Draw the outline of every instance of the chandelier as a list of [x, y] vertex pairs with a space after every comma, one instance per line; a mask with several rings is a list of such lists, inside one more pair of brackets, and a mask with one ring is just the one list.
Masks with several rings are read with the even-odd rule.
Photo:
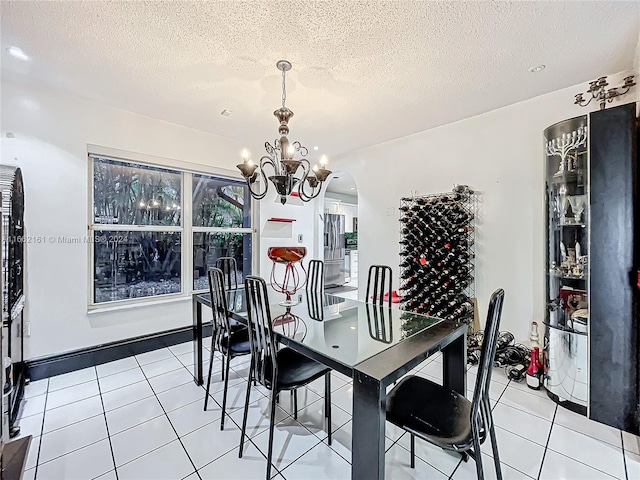
[[[265, 141], [265, 148], [267, 155], [262, 156], [258, 164], [254, 163], [246, 149], [242, 153], [243, 162], [237, 165], [246, 181], [253, 199], [260, 200], [266, 196], [269, 186], [268, 179], [274, 186], [282, 204], [286, 203], [288, 195], [297, 195], [302, 201], [307, 202], [319, 195], [323, 183], [332, 172], [325, 168], [327, 161], [325, 156], [321, 157], [320, 163], [312, 168], [310, 162], [305, 158], [308, 154], [307, 148], [302, 145], [298, 141], [290, 142], [287, 137], [289, 131], [288, 122], [294, 114], [290, 109], [285, 106], [286, 96], [286, 72], [292, 68], [292, 64], [284, 59], [276, 63], [278, 69], [282, 71], [282, 107], [273, 112], [280, 124], [278, 130], [280, 138], [275, 140], [273, 145]], [[268, 165], [273, 171], [273, 175], [267, 177], [265, 170]], [[263, 182], [256, 182], [261, 175]], [[259, 187], [259, 183], [264, 184], [263, 188]], [[295, 175], [301, 169], [299, 177]]]

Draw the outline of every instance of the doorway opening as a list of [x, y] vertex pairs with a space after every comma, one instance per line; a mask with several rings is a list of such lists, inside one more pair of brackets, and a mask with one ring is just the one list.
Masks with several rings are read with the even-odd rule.
[[326, 188], [324, 200], [324, 227], [323, 236], [325, 271], [325, 287], [332, 293], [339, 293], [351, 291], [356, 295], [358, 284], [358, 197], [356, 184], [351, 174], [344, 172], [335, 172], [330, 179]]

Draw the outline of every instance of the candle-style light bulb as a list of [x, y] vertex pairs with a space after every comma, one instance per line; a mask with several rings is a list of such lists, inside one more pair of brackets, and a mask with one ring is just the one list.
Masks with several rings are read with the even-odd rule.
[[244, 163], [246, 163], [250, 160], [249, 156], [250, 157], [249, 153], [247, 149], [243, 149], [242, 154], [242, 158]]
[[320, 166], [323, 168], [327, 165], [328, 161], [326, 155], [322, 155], [322, 157], [320, 159]]
[[291, 144], [290, 143], [287, 149], [288, 158], [292, 160], [295, 153], [295, 147]]
[[315, 172], [319, 171], [318, 170], [318, 166], [317, 164], [313, 166], [312, 170]]

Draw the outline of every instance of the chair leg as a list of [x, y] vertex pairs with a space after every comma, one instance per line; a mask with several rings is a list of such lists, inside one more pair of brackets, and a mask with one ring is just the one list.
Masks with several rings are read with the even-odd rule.
[[226, 407], [227, 395], [229, 377], [230, 361], [231, 357], [228, 357], [226, 364], [226, 374], [224, 378], [224, 388], [223, 395], [222, 410], [222, 414], [220, 428], [222, 430], [224, 430], [224, 424]]
[[494, 463], [496, 471], [496, 476], [497, 480], [502, 480], [502, 475], [497, 443], [496, 438], [493, 421], [490, 428], [490, 434], [493, 453]]
[[293, 389], [295, 390], [292, 390], [293, 399], [294, 415], [294, 419], [297, 419], [298, 409], [297, 393], [297, 389]]
[[241, 432], [241, 436], [239, 448], [239, 458], [242, 458], [247, 419], [248, 415], [249, 401], [250, 396], [251, 384], [253, 373], [253, 358], [251, 361], [249, 372], [249, 376], [247, 380], [247, 385], [244, 410], [242, 427]]
[[474, 454], [473, 456], [475, 461], [477, 474], [477, 480], [484, 480], [484, 477], [482, 461], [480, 445], [479, 439], [475, 431], [472, 433], [473, 449]]
[[410, 463], [411, 468], [415, 468], [415, 436], [412, 434], [410, 434], [410, 445], [411, 465]]
[[221, 378], [222, 381], [224, 381], [225, 377], [224, 370], [225, 372], [225, 356], [221, 351], [222, 361]]
[[330, 372], [325, 375], [325, 416], [327, 419], [327, 423], [328, 443], [329, 447], [332, 443], [332, 433], [331, 410], [331, 391]]
[[267, 463], [266, 480], [270, 480], [271, 465], [273, 449], [273, 441], [275, 421], [275, 412], [276, 404], [275, 399], [278, 393], [273, 388], [271, 398], [270, 420], [269, 439], [268, 450]]
[[207, 381], [205, 398], [204, 407], [204, 411], [206, 411], [207, 410], [209, 395], [211, 378], [212, 374], [212, 368], [214, 360], [214, 345], [212, 341], [212, 344], [210, 352], [210, 363], [208, 373]]

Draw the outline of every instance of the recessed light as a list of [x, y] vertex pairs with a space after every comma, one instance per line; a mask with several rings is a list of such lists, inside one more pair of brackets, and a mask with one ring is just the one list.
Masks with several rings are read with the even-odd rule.
[[220, 114], [225, 117], [227, 117], [231, 115], [232, 111], [227, 109], [224, 109]]
[[547, 67], [543, 64], [539, 64], [529, 69], [529, 72], [533, 73], [537, 73], [545, 69]]
[[313, 147], [314, 151], [318, 151], [319, 149], [319, 147], [317, 146], [315, 146]]
[[28, 61], [29, 60], [29, 56], [20, 48], [16, 46], [11, 46], [6, 49], [10, 55], [14, 57], [24, 61]]
[[356, 188], [354, 187], [350, 187], [350, 190], [356, 190]]

